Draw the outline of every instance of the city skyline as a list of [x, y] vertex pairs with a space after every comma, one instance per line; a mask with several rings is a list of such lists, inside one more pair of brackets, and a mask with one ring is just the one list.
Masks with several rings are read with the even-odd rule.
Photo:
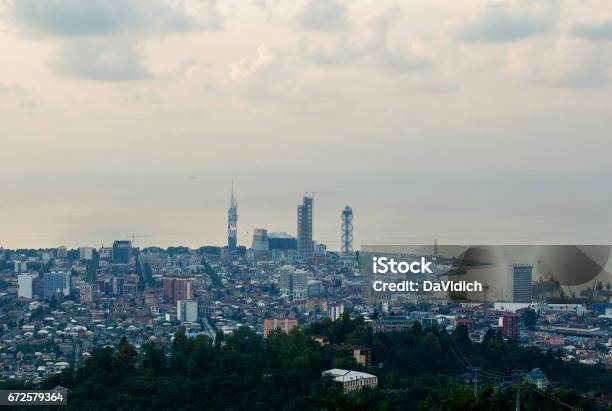
[[[504, 197], [514, 184], [511, 178], [493, 180], [479, 177], [457, 182], [451, 192], [430, 192], [423, 188], [390, 201], [383, 188], [364, 178], [363, 185], [371, 187], [372, 196], [364, 197], [359, 193], [336, 190], [330, 181], [321, 184], [316, 199], [315, 239], [334, 250], [341, 250], [341, 222], [338, 213], [348, 204], [359, 211], [355, 217], [355, 250], [364, 244], [428, 244], [436, 237], [445, 244], [573, 244], [609, 244], [612, 220], [593, 220], [603, 214], [609, 189], [601, 182], [600, 202], [588, 205], [578, 198], [588, 188], [578, 187], [578, 179], [567, 178], [571, 183], [574, 200], [565, 198], [571, 193], [563, 190], [569, 184], [559, 184], [551, 178], [543, 179], [549, 200], [560, 204], [545, 217], [535, 214], [537, 208], [554, 206], [538, 196], [539, 182], [524, 182], [523, 194], [537, 201], [527, 202], [520, 197], [510, 198]], [[181, 198], [174, 201], [172, 196], [167, 196], [164, 203], [152, 205], [159, 212], [152, 216], [146, 207], [154, 186], [139, 187], [144, 198], [137, 201], [138, 207], [132, 210], [124, 210], [129, 217], [108, 214], [111, 209], [100, 208], [90, 209], [71, 205], [57, 221], [47, 221], [36, 215], [22, 214], [16, 220], [6, 220], [6, 212], [0, 216], [2, 223], [0, 246], [7, 248], [49, 248], [65, 245], [69, 247], [111, 245], [116, 239], [132, 239], [139, 247], [183, 245], [196, 248], [203, 245], [223, 245], [227, 243], [227, 191], [201, 194], [200, 179], [183, 179], [179, 188], [194, 195], [193, 202], [202, 208], [196, 208]], [[295, 222], [295, 206], [310, 188], [303, 180], [285, 196], [282, 192], [264, 190], [248, 183], [255, 181], [237, 182], [242, 205], [238, 244], [249, 246], [254, 228], [265, 228], [272, 232], [288, 232], [297, 237]], [[465, 216], [466, 209], [449, 207], [447, 200], [460, 194], [472, 193], [472, 198], [466, 200], [473, 209]], [[581, 208], [584, 214], [569, 221], [567, 215]], [[470, 188], [471, 182], [479, 186], [477, 192]], [[409, 212], [400, 212], [403, 203]], [[434, 185], [440, 178], [430, 177]], [[159, 190], [168, 185], [160, 181]], [[420, 200], [428, 196], [432, 198], [424, 202]], [[475, 214], [480, 224], [474, 224]], [[378, 214], [391, 218], [377, 218]], [[506, 219], [498, 219], [501, 213]], [[414, 180], [406, 179], [407, 185]], [[134, 201], [133, 197], [122, 200]]]

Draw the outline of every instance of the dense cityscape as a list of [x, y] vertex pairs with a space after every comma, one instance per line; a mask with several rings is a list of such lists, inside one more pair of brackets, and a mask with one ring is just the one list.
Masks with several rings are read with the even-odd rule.
[[[340, 252], [334, 252], [313, 240], [314, 198], [306, 195], [297, 209], [297, 236], [254, 228], [252, 244], [248, 247], [237, 244], [238, 204], [232, 190], [228, 214], [228, 243], [225, 247], [205, 246], [195, 249], [184, 247], [137, 247], [132, 239], [115, 240], [112, 246], [13, 250], [0, 248], [0, 378], [4, 381], [26, 382], [35, 386], [65, 370], [83, 367], [96, 349], [105, 348], [117, 349], [123, 337], [138, 352], [151, 342], [161, 347], [169, 346], [178, 333], [191, 339], [202, 336], [221, 346], [228, 337], [246, 327], [264, 339], [277, 330], [288, 333], [300, 327], [310, 327], [313, 342], [347, 354], [346, 368], [332, 368], [321, 372], [346, 393], [379, 387], [377, 371], [382, 366], [372, 348], [362, 344], [337, 343], [324, 334], [313, 333], [321, 323], [361, 320], [371, 334], [409, 332], [417, 324], [424, 329], [446, 330], [451, 333], [464, 330], [473, 343], [483, 343], [493, 331], [506, 341], [555, 355], [560, 361], [579, 364], [609, 371], [612, 366], [612, 309], [610, 283], [598, 282], [590, 289], [569, 301], [553, 282], [533, 280], [533, 266], [515, 266], [513, 296], [508, 301], [488, 302], [437, 300], [421, 295], [411, 295], [382, 299], [368, 293], [367, 268], [353, 248], [353, 210], [348, 206], [339, 212]], [[545, 394], [559, 385], [559, 375], [549, 375], [538, 367], [499, 377], [504, 381], [487, 381], [494, 386], [507, 383], [507, 378], [522, 381]], [[457, 381], [476, 389], [491, 373], [464, 363], [462, 372], [455, 373]], [[612, 398], [604, 386], [582, 391], [601, 407], [611, 406]]]
[[0, 200], [0, 411], [35, 405], [41, 410], [102, 411], [612, 411], [612, 115], [612, 9], [610, 0], [444, 0], [440, 1], [268, 0], [0, 0], [0, 105], [3, 196]]

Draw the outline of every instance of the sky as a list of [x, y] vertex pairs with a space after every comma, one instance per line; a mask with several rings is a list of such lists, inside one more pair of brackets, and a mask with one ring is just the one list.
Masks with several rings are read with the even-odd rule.
[[0, 247], [97, 246], [133, 236], [137, 246], [225, 244], [230, 185], [233, 180], [239, 207], [239, 243], [250, 245], [253, 228], [296, 233], [296, 207], [305, 192], [315, 192], [314, 239], [339, 249], [341, 209], [353, 206], [356, 244], [416, 244], [437, 241], [448, 244], [612, 244], [612, 10], [608, 0], [435, 1], [337, 0], [171, 0], [0, 0]]

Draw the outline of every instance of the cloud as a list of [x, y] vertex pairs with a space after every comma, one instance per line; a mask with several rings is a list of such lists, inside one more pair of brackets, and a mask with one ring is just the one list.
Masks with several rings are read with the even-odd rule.
[[433, 65], [432, 61], [427, 56], [421, 55], [411, 51], [409, 47], [389, 47], [381, 52], [381, 59], [383, 66], [389, 70], [397, 72], [415, 71], [431, 69]]
[[335, 0], [307, 0], [306, 4], [302, 10], [298, 13], [297, 18], [298, 24], [303, 28], [313, 30], [327, 31], [344, 29], [348, 26], [347, 15], [347, 11], [345, 5]]
[[414, 41], [403, 40], [399, 41], [389, 41], [389, 32], [399, 19], [400, 12], [399, 8], [393, 8], [373, 20], [368, 28], [370, 36], [367, 41], [359, 43], [353, 40], [350, 34], [342, 34], [338, 36], [335, 43], [331, 48], [327, 46], [314, 47], [305, 41], [300, 42], [299, 51], [305, 60], [315, 64], [326, 65], [344, 65], [353, 64], [358, 61], [364, 61], [368, 64], [380, 67], [393, 72], [403, 72], [429, 69], [433, 67], [432, 61], [423, 48]]
[[397, 23], [400, 15], [400, 8], [391, 8], [384, 14], [375, 20], [374, 24], [373, 37], [371, 48], [371, 53], [376, 56], [383, 67], [389, 70], [399, 72], [430, 69], [433, 65], [429, 57], [413, 42], [404, 41], [400, 42], [389, 42], [389, 32], [393, 25]]
[[363, 47], [352, 44], [348, 35], [341, 35], [336, 40], [332, 47], [320, 46], [313, 46], [307, 41], [300, 41], [298, 49], [302, 57], [308, 62], [320, 65], [346, 65], [352, 63], [361, 56], [365, 55], [368, 51]]
[[490, 3], [471, 21], [457, 30], [455, 34], [457, 39], [468, 42], [505, 42], [514, 41], [545, 33], [551, 28], [553, 21], [553, 8], [544, 1], [537, 8], [529, 9], [530, 2], [514, 7], [509, 3]]
[[27, 94], [26, 89], [22, 86], [18, 84], [15, 83], [7, 84], [0, 83], [0, 95], [4, 95], [23, 96]]
[[595, 88], [606, 87], [612, 84], [612, 56], [604, 49], [595, 44], [585, 46], [583, 42], [570, 39], [561, 39], [553, 43], [525, 45], [511, 49], [509, 56], [509, 66], [512, 72], [520, 79], [533, 86], [574, 88]]
[[612, 19], [604, 21], [597, 23], [582, 23], [574, 25], [572, 30], [572, 34], [577, 37], [592, 41], [599, 41], [612, 40]]
[[249, 61], [247, 58], [243, 58], [231, 64], [230, 79], [237, 81], [248, 79], [255, 76], [259, 73], [267, 71], [274, 66], [275, 62], [278, 58], [278, 52], [267, 45], [263, 44], [258, 46], [257, 51], [257, 56], [253, 61]]
[[91, 80], [112, 81], [140, 80], [152, 77], [152, 72], [145, 65], [137, 48], [137, 42], [165, 34], [196, 30], [215, 30], [221, 28], [223, 20], [217, 9], [217, 0], [54, 0], [14, 0], [9, 3], [8, 14], [19, 28], [39, 36], [52, 36], [59, 39], [57, 57], [53, 63], [53, 68], [64, 76]]
[[60, 74], [70, 77], [92, 80], [107, 81], [117, 81], [140, 80], [150, 78], [152, 73], [142, 64], [140, 55], [134, 43], [122, 41], [75, 41], [65, 45], [60, 51], [52, 65]]
[[38, 34], [65, 37], [96, 35], [108, 35], [121, 33], [160, 34], [198, 29], [216, 29], [221, 26], [222, 20], [216, 9], [216, 1], [170, 3], [162, 0], [55, 0], [14, 0], [11, 4], [12, 17], [16, 24]]
[[296, 84], [294, 72], [290, 70], [287, 63], [285, 54], [280, 50], [264, 44], [257, 46], [257, 55], [255, 59], [243, 58], [231, 64], [229, 76], [230, 80], [238, 89], [243, 94], [248, 98], [254, 100], [270, 100], [287, 99], [294, 95], [296, 90]]

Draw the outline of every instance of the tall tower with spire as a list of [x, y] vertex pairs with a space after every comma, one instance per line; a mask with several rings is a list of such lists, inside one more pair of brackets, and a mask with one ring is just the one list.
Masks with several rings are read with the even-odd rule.
[[341, 252], [346, 255], [353, 253], [353, 212], [351, 206], [347, 206], [342, 210], [341, 217]]
[[237, 247], [237, 226], [238, 216], [237, 211], [238, 205], [234, 195], [233, 180], [232, 182], [231, 191], [230, 202], [228, 210], [228, 247], [229, 251], [235, 251]]

